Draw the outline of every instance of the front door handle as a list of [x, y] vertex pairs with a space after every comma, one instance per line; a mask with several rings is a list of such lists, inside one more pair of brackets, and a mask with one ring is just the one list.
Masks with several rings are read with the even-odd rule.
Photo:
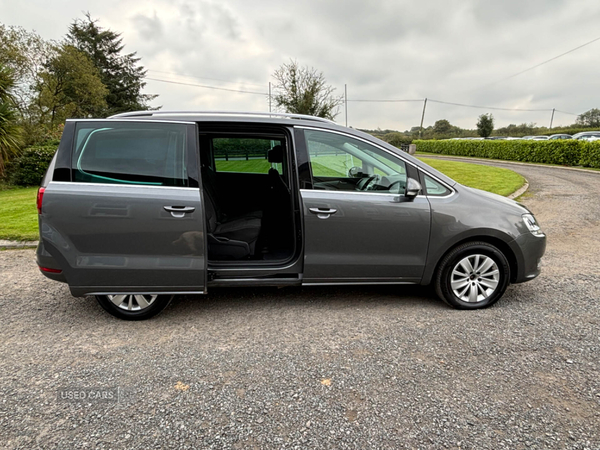
[[184, 217], [186, 213], [190, 213], [195, 211], [195, 207], [185, 206], [164, 206], [164, 209], [169, 212], [171, 212], [171, 215], [176, 218], [182, 218]]
[[330, 215], [334, 214], [338, 211], [336, 209], [320, 208], [309, 208], [309, 211], [314, 214], [316, 214], [318, 218], [322, 219], [326, 219], [330, 217]]

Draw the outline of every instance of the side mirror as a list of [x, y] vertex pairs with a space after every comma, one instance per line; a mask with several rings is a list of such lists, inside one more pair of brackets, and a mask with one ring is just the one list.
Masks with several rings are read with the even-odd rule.
[[413, 199], [421, 192], [422, 188], [421, 184], [416, 180], [412, 178], [408, 178], [406, 186], [405, 195], [405, 197], [412, 199]]
[[348, 172], [349, 177], [355, 178], [362, 177], [363, 173], [363, 171], [362, 167], [354, 166], [350, 168]]

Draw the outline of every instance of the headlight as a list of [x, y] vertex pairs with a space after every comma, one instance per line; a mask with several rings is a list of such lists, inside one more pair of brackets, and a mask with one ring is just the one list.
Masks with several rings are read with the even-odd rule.
[[525, 224], [530, 232], [535, 236], [544, 236], [544, 233], [542, 232], [540, 227], [535, 218], [532, 214], [525, 214], [522, 216]]

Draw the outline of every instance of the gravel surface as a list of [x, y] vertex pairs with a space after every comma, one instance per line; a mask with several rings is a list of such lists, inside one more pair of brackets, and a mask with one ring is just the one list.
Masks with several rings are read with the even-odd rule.
[[[419, 287], [361, 287], [212, 290], [208, 297], [177, 297], [157, 319], [139, 323], [122, 322], [106, 314], [91, 298], [72, 298], [66, 286], [46, 279], [36, 270], [33, 250], [0, 251], [0, 448], [163, 448], [268, 449], [272, 448], [365, 449], [431, 448], [511, 449], [530, 448], [600, 449], [600, 261], [600, 175], [548, 168], [507, 166], [526, 176], [531, 186], [523, 202], [535, 212], [549, 238], [542, 276], [529, 283], [511, 286], [501, 301], [485, 311], [454, 311], [435, 298], [430, 289]], [[116, 393], [120, 401], [71, 400], [61, 398], [82, 391]]]

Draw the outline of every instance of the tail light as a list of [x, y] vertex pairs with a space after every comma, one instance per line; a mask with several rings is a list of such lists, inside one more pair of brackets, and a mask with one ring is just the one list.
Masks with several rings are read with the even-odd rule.
[[41, 214], [42, 212], [42, 205], [44, 193], [45, 191], [45, 187], [41, 187], [38, 189], [37, 196], [37, 206], [38, 214]]
[[63, 270], [50, 268], [39, 266], [40, 270], [44, 272], [53, 273], [62, 273], [62, 271]]

